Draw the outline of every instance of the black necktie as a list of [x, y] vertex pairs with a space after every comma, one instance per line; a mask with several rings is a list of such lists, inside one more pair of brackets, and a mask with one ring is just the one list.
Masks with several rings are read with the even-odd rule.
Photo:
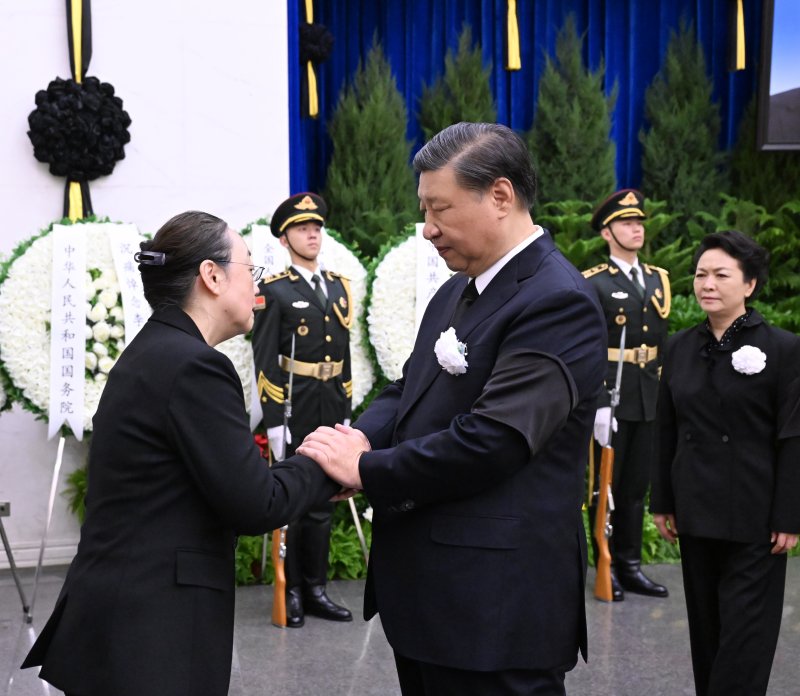
[[321, 280], [318, 274], [314, 274], [312, 277], [312, 281], [314, 288], [315, 293], [324, 309], [327, 305], [327, 298], [321, 286]]
[[459, 320], [465, 312], [477, 298], [479, 294], [476, 287], [474, 279], [470, 279], [458, 300], [452, 317], [450, 323], [453, 327]]
[[644, 299], [644, 289], [641, 284], [638, 278], [638, 271], [636, 267], [631, 267], [630, 274], [632, 282], [636, 289], [638, 295], [640, 299]]

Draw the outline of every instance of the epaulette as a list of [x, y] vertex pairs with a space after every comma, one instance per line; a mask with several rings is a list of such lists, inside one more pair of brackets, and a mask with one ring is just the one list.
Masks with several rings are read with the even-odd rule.
[[582, 271], [583, 278], [589, 278], [597, 274], [609, 269], [609, 265], [606, 263], [602, 263], [592, 268]]
[[337, 278], [338, 278], [342, 280], [351, 280], [350, 278], [339, 273], [327, 270], [324, 270], [325, 274], [330, 278], [328, 279]]
[[662, 274], [669, 275], [669, 271], [660, 267], [655, 266], [651, 264], [644, 264], [644, 265], [646, 269], [648, 268], [660, 274]]
[[292, 275], [289, 270], [287, 270], [280, 273], [269, 276], [261, 280], [261, 283], [265, 285], [287, 277], [291, 277]]

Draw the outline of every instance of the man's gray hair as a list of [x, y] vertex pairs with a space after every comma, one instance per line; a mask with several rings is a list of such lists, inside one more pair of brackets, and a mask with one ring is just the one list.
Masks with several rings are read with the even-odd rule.
[[526, 208], [530, 208], [536, 199], [537, 179], [529, 152], [523, 140], [511, 129], [501, 124], [461, 122], [447, 127], [432, 137], [414, 157], [413, 164], [416, 173], [435, 171], [452, 164], [459, 186], [483, 193], [500, 177], [510, 179], [519, 202]]

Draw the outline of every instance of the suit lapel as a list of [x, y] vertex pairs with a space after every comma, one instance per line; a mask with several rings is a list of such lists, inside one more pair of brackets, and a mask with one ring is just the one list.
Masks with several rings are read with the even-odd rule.
[[[398, 415], [398, 423], [444, 372], [434, 353], [434, 346], [442, 332], [447, 330], [455, 307], [468, 281], [466, 276], [460, 274], [450, 280], [442, 289], [442, 297], [435, 299], [443, 311], [433, 311], [420, 328], [414, 349], [415, 354], [408, 373], [404, 397]], [[458, 340], [467, 344], [468, 350], [470, 336], [479, 325], [491, 317], [518, 292], [522, 281], [534, 274], [543, 259], [555, 249], [551, 238], [546, 231], [543, 236], [535, 241], [509, 261], [491, 281], [455, 327]]]

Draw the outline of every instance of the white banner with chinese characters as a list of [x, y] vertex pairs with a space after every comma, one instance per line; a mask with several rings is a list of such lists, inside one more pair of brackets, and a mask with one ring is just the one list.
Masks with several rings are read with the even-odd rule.
[[50, 337], [50, 386], [48, 439], [53, 437], [65, 423], [69, 426], [76, 438], [81, 441], [84, 430], [84, 381], [86, 342], [86, 235], [76, 234], [74, 226], [54, 225], [53, 229]]
[[416, 295], [415, 318], [415, 331], [419, 328], [424, 313], [430, 300], [441, 285], [453, 275], [439, 255], [432, 243], [425, 239], [422, 233], [425, 223], [416, 223]]
[[122, 299], [125, 337], [125, 345], [129, 344], [150, 316], [151, 309], [144, 296], [142, 281], [138, 266], [134, 260], [134, 254], [140, 250], [139, 243], [142, 238], [136, 226], [132, 224], [122, 224], [106, 223], [105, 226], [114, 261], [115, 269]]
[[285, 271], [291, 262], [288, 252], [280, 243], [279, 239], [273, 236], [268, 225], [253, 224], [250, 230], [250, 245], [253, 264], [265, 267], [264, 277]]

